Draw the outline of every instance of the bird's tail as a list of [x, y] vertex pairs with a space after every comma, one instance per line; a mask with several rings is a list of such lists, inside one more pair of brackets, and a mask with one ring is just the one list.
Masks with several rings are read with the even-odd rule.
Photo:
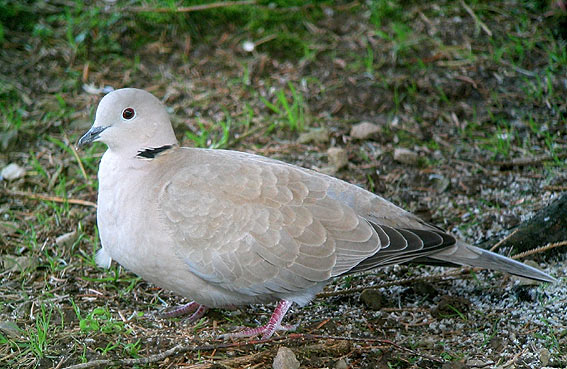
[[428, 258], [446, 263], [478, 267], [505, 272], [515, 275], [539, 281], [548, 282], [556, 282], [556, 279], [538, 269], [509, 258], [484, 249], [469, 245], [463, 242], [458, 241], [455, 246], [429, 256]]

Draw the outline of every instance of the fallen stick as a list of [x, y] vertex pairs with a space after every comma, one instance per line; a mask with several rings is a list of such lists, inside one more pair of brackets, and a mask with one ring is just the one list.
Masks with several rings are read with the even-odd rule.
[[399, 345], [390, 340], [375, 338], [341, 337], [341, 336], [318, 335], [303, 333], [294, 333], [284, 336], [274, 337], [264, 340], [252, 340], [228, 343], [184, 346], [185, 345], [177, 345], [161, 353], [148, 356], [143, 358], [129, 359], [111, 359], [95, 360], [85, 363], [68, 366], [66, 369], [84, 369], [105, 366], [119, 366], [119, 367], [151, 364], [165, 359], [174, 356], [188, 352], [208, 351], [212, 351], [220, 349], [235, 348], [253, 345], [264, 344], [272, 344], [278, 342], [297, 340], [331, 340], [348, 341], [368, 343], [379, 343], [384, 345], [391, 346], [401, 351], [422, 357], [428, 360], [439, 363], [443, 363], [444, 361], [435, 357], [417, 352], [413, 350]]
[[59, 203], [67, 203], [71, 204], [78, 205], [93, 207], [97, 207], [96, 203], [87, 200], [64, 198], [55, 196], [51, 196], [20, 191], [13, 191], [5, 190], [4, 192], [8, 194], [8, 195], [28, 198], [32, 199], [37, 200], [51, 201]]
[[567, 158], [567, 153], [561, 153], [554, 156], [550, 154], [548, 155], [542, 155], [534, 157], [528, 158], [522, 158], [514, 159], [507, 161], [483, 161], [483, 164], [488, 165], [496, 166], [500, 167], [500, 170], [504, 170], [511, 169], [515, 167], [536, 166], [543, 165], [544, 162], [560, 160]]
[[492, 37], [492, 33], [490, 29], [486, 26], [486, 24], [479, 19], [471, 8], [462, 0], [461, 0], [461, 4], [465, 10], [473, 19], [482, 30], [490, 37]]
[[198, 5], [184, 7], [174, 8], [159, 8], [137, 7], [124, 8], [120, 10], [135, 13], [145, 12], [160, 13], [184, 13], [193, 12], [217, 8], [224, 7], [240, 5], [255, 5], [257, 0], [244, 0], [242, 1], [232, 1], [220, 2]]
[[455, 271], [436, 275], [420, 277], [409, 278], [380, 283], [376, 285], [353, 288], [330, 292], [322, 292], [317, 294], [316, 297], [319, 298], [348, 295], [364, 291], [369, 289], [371, 290], [385, 287], [403, 285], [412, 284], [416, 282], [439, 280], [449, 277], [458, 277], [463, 278], [467, 276], [471, 270], [480, 270], [483, 268], [462, 268]]

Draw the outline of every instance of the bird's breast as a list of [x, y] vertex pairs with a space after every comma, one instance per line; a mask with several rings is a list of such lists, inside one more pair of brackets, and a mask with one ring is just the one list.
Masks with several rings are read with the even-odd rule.
[[[125, 268], [154, 284], [210, 306], [215, 306], [220, 303], [225, 304], [224, 292], [207, 285], [199, 278], [194, 275], [175, 251], [175, 243], [171, 237], [170, 232], [161, 221], [158, 198], [160, 189], [167, 184], [166, 178], [160, 177], [160, 171], [153, 167], [151, 161], [140, 160], [130, 163], [118, 160], [105, 154], [99, 168], [99, 188], [97, 220], [101, 242], [106, 253]], [[146, 164], [145, 168], [139, 167]]]
[[114, 158], [105, 154], [101, 163], [99, 171], [99, 186], [97, 220], [102, 245], [108, 254], [122, 265], [139, 274], [139, 270], [155, 268], [155, 259], [151, 256], [159, 245], [156, 240], [162, 239], [165, 235], [156, 238], [156, 232], [160, 234], [157, 224], [158, 220], [153, 218], [156, 213], [156, 202], [151, 200], [151, 194], [156, 191], [147, 184], [147, 174], [137, 166], [137, 161], [113, 160]]

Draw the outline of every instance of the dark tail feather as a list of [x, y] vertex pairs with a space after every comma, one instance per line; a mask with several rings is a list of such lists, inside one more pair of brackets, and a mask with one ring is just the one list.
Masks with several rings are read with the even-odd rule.
[[480, 267], [493, 270], [505, 272], [515, 275], [543, 282], [556, 282], [557, 280], [549, 275], [535, 268], [496, 253], [476, 247], [468, 245], [459, 241], [454, 247], [448, 249], [432, 255], [427, 256], [432, 259], [434, 265], [438, 261], [442, 263], [446, 263], [476, 267]]

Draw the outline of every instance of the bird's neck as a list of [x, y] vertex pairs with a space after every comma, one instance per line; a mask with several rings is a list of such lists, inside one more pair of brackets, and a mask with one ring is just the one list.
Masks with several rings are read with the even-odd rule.
[[155, 147], [147, 148], [140, 150], [136, 156], [138, 158], [144, 159], [148, 159], [150, 160], [155, 158], [160, 155], [162, 155], [170, 151], [178, 145], [174, 144], [169, 144], [167, 145], [163, 145], [159, 147]]
[[123, 160], [136, 159], [152, 159], [169, 151], [174, 148], [178, 147], [177, 140], [173, 139], [174, 140], [169, 140], [153, 141], [147, 144], [129, 145], [122, 145], [118, 146], [112, 145], [108, 145], [108, 150], [114, 158], [118, 159], [119, 158]]

